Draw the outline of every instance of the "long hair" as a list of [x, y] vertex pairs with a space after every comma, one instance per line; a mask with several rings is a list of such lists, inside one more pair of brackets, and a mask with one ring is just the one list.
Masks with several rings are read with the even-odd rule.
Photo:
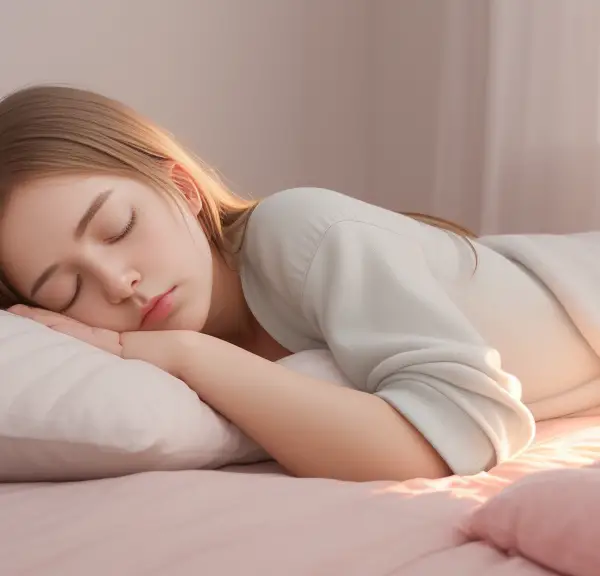
[[472, 241], [477, 238], [476, 234], [467, 228], [446, 219], [434, 216], [416, 212], [402, 212], [402, 214], [424, 223], [447, 231], [455, 234], [465, 240], [469, 246], [474, 256], [475, 264], [474, 270], [476, 270], [478, 265], [478, 255], [475, 247]]
[[[257, 203], [237, 196], [226, 187], [216, 173], [185, 149], [167, 132], [122, 103], [90, 91], [62, 86], [34, 86], [12, 93], [0, 101], [0, 212], [13, 191], [31, 181], [59, 175], [76, 174], [105, 174], [133, 177], [177, 198], [182, 194], [170, 175], [173, 162], [182, 166], [193, 179], [202, 196], [203, 210], [200, 211], [199, 220], [211, 243], [224, 250], [229, 232], [242, 224]], [[5, 308], [21, 300], [0, 273], [0, 308]]]
[[[176, 198], [181, 198], [181, 191], [173, 180], [171, 170], [174, 163], [183, 167], [199, 191], [203, 205], [199, 220], [210, 242], [222, 252], [232, 248], [231, 237], [239, 237], [257, 201], [244, 199], [230, 191], [215, 172], [177, 142], [171, 134], [122, 103], [91, 91], [63, 86], [39, 85], [17, 91], [0, 100], [0, 214], [12, 192], [27, 183], [48, 177], [72, 174], [107, 174], [138, 179]], [[0, 270], [0, 309], [24, 301], [11, 286]], [[411, 217], [467, 237], [471, 234], [453, 223], [426, 215], [408, 213]]]

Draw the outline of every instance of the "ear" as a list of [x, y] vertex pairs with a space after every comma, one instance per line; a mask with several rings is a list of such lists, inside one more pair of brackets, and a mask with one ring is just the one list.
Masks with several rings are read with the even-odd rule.
[[183, 166], [175, 162], [171, 168], [171, 178], [173, 182], [181, 192], [192, 212], [196, 217], [201, 212], [203, 205], [201, 192], [193, 178]]

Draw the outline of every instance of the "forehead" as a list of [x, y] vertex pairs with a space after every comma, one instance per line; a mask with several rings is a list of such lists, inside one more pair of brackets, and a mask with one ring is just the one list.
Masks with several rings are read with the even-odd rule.
[[3, 244], [11, 244], [25, 236], [40, 236], [34, 232], [52, 232], [54, 236], [58, 233], [71, 230], [99, 193], [116, 185], [115, 179], [104, 177], [82, 177], [70, 176], [36, 181], [23, 186], [14, 191], [2, 213], [0, 224], [0, 239]]
[[82, 214], [98, 194], [108, 189], [117, 189], [131, 193], [141, 193], [142, 189], [146, 192], [145, 187], [135, 181], [117, 177], [107, 176], [61, 176], [32, 182], [19, 188], [12, 194], [8, 205], [4, 212], [11, 220], [25, 214], [31, 217], [40, 213], [58, 217], [62, 214]]
[[73, 227], [77, 219], [81, 217], [100, 194], [108, 190], [115, 191], [114, 198], [129, 201], [160, 202], [165, 200], [164, 195], [155, 193], [151, 187], [136, 180], [115, 176], [100, 175], [88, 176], [79, 176], [75, 175], [50, 178], [32, 182], [15, 190], [11, 195], [9, 202], [2, 212], [0, 223], [0, 233], [9, 234], [13, 229], [34, 224], [39, 224], [41, 220], [49, 221], [59, 230], [63, 230], [66, 225]]
[[72, 216], [82, 212], [98, 192], [100, 186], [108, 184], [106, 179], [95, 177], [79, 177], [72, 176], [45, 179], [29, 183], [18, 188], [11, 193], [8, 203], [3, 209], [0, 230], [4, 236], [11, 237], [13, 232], [24, 227], [29, 228], [34, 223], [38, 224], [42, 220], [50, 220], [59, 224], [69, 221]]

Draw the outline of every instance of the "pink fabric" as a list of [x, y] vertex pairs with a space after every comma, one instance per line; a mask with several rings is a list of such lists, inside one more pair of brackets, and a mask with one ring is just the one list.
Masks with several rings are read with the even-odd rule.
[[510, 486], [477, 509], [468, 518], [464, 528], [467, 535], [475, 539], [484, 539], [510, 554], [518, 553], [558, 572], [574, 576], [597, 576], [600, 572], [600, 468], [597, 464], [588, 468], [554, 470], [528, 476]]
[[600, 457], [600, 418], [580, 418], [541, 426], [538, 444], [518, 459], [479, 476], [431, 481], [417, 480], [401, 484], [385, 482], [362, 484], [285, 477], [274, 465], [230, 468], [226, 471], [149, 472], [120, 478], [61, 484], [13, 484], [0, 486], [0, 573], [12, 576], [102, 576], [116, 574], [126, 576], [257, 575], [281, 574], [287, 576], [424, 576], [436, 574], [447, 576], [547, 576], [556, 574], [522, 555], [507, 555], [487, 542], [470, 540], [459, 528], [475, 508], [518, 479], [533, 472], [559, 468], [587, 466]]

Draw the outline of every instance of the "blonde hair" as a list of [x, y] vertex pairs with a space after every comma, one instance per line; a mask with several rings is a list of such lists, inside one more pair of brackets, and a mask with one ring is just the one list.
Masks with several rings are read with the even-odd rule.
[[[64, 86], [40, 85], [19, 90], [0, 100], [0, 212], [13, 191], [31, 181], [59, 175], [92, 173], [118, 175], [140, 179], [175, 198], [181, 198], [181, 191], [173, 180], [172, 169], [174, 164], [180, 165], [193, 180], [204, 204], [198, 218], [208, 238], [222, 253], [233, 250], [231, 240], [242, 236], [247, 218], [258, 202], [238, 197], [226, 187], [217, 174], [181, 145], [167, 132], [122, 103], [91, 91]], [[26, 300], [13, 289], [0, 270], [0, 309]], [[467, 237], [471, 235], [468, 231], [448, 221], [423, 214], [409, 213], [410, 217]]]
[[[226, 250], [228, 234], [242, 225], [257, 202], [238, 197], [229, 190], [214, 171], [207, 167], [174, 139], [170, 134], [122, 103], [90, 91], [64, 86], [33, 86], [11, 94], [0, 101], [0, 211], [11, 193], [19, 187], [34, 180], [59, 175], [88, 173], [118, 175], [140, 179], [177, 199], [182, 194], [172, 177], [172, 166], [177, 163], [189, 174], [200, 193], [203, 205], [199, 220], [210, 241], [222, 251]], [[0, 274], [0, 309], [23, 300]]]

